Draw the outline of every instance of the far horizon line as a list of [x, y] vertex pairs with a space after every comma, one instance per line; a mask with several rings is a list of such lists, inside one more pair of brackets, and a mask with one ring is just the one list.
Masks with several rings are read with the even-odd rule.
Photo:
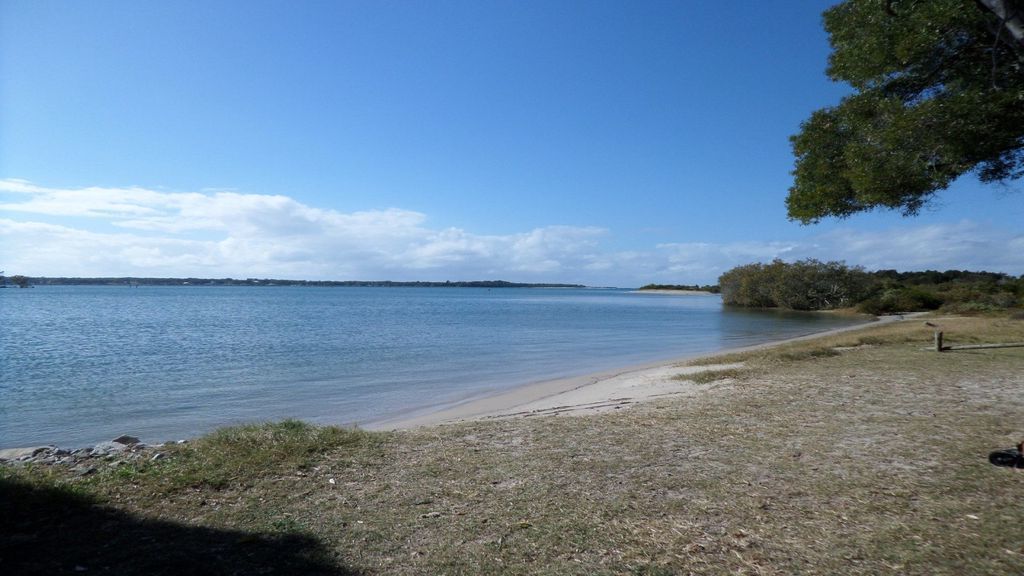
[[[11, 275], [5, 277], [8, 281], [16, 276], [22, 276], [35, 284], [50, 285], [123, 285], [135, 283], [141, 285], [250, 285], [254, 286], [297, 285], [392, 287], [406, 286], [453, 287], [541, 287], [564, 288], [632, 288], [624, 286], [593, 286], [577, 283], [553, 282], [520, 282], [501, 280], [345, 280], [268, 278], [249, 277], [243, 278], [223, 277], [171, 276], [46, 276]], [[4, 278], [1, 270], [0, 278]]]

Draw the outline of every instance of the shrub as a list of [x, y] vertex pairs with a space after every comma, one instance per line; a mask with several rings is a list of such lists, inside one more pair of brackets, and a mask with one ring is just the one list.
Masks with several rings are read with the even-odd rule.
[[920, 288], [912, 287], [908, 288], [890, 288], [883, 291], [879, 294], [861, 302], [857, 307], [858, 311], [875, 315], [890, 314], [905, 312], [933, 310], [938, 309], [943, 303], [943, 299], [932, 293]]
[[828, 310], [852, 306], [868, 294], [874, 282], [870, 276], [859, 267], [851, 268], [840, 262], [824, 262], [808, 259], [789, 264], [777, 259], [769, 264], [751, 264], [731, 269], [718, 279], [724, 303], [748, 307], [779, 307], [796, 310]]

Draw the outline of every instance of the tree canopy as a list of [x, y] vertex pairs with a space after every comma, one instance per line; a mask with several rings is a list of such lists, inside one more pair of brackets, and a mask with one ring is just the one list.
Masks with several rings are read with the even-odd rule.
[[822, 262], [812, 258], [788, 264], [777, 258], [768, 264], [755, 263], [736, 267], [719, 276], [719, 284], [724, 304], [747, 307], [770, 308], [776, 307], [794, 310], [826, 310], [852, 306], [868, 295], [873, 279], [860, 267], [847, 267], [843, 262]]
[[905, 215], [915, 215], [933, 196], [963, 174], [974, 173], [984, 182], [1008, 181], [1024, 176], [1024, 0], [847, 0], [824, 12], [824, 22], [833, 49], [826, 74], [832, 79], [849, 83], [855, 91], [835, 106], [815, 111], [791, 140], [795, 158], [794, 181], [786, 201], [789, 218], [808, 224], [829, 216], [842, 218], [875, 208], [898, 209]]
[[8, 278], [11, 282], [21, 288], [27, 288], [29, 285], [29, 279], [22, 275], [15, 275]]
[[723, 304], [756, 308], [777, 308], [793, 310], [824, 310], [855, 307], [858, 311], [873, 314], [882, 314], [942, 308], [951, 313], [984, 313], [1024, 306], [1024, 274], [1018, 278], [1002, 273], [949, 270], [945, 271], [901, 272], [886, 270], [867, 272], [862, 267], [848, 267], [842, 262], [826, 262], [810, 259], [789, 263], [777, 259], [768, 264], [756, 263], [731, 268], [719, 278]]

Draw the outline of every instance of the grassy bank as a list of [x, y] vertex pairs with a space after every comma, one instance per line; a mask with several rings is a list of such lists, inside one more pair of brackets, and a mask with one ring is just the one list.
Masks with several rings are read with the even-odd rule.
[[[1024, 472], [989, 465], [986, 454], [1024, 439], [1024, 348], [928, 352], [932, 329], [915, 320], [713, 360], [743, 363], [742, 367], [702, 377], [703, 392], [695, 397], [666, 398], [612, 414], [476, 422], [397, 433], [372, 433], [310, 427], [296, 422], [225, 430], [187, 445], [161, 448], [162, 457], [104, 462], [90, 475], [62, 466], [6, 466], [0, 469], [0, 565], [21, 573], [52, 573], [83, 568], [89, 573], [257, 573], [270, 566], [278, 573], [455, 574], [721, 574], [1003, 574], [1024, 572]], [[1024, 321], [994, 318], [937, 318], [949, 344], [1024, 341]]]

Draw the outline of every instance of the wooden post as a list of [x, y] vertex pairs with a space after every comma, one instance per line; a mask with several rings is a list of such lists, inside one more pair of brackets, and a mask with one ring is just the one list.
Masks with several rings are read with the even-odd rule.
[[934, 334], [935, 352], [943, 352], [943, 332], [939, 331], [935, 331]]

